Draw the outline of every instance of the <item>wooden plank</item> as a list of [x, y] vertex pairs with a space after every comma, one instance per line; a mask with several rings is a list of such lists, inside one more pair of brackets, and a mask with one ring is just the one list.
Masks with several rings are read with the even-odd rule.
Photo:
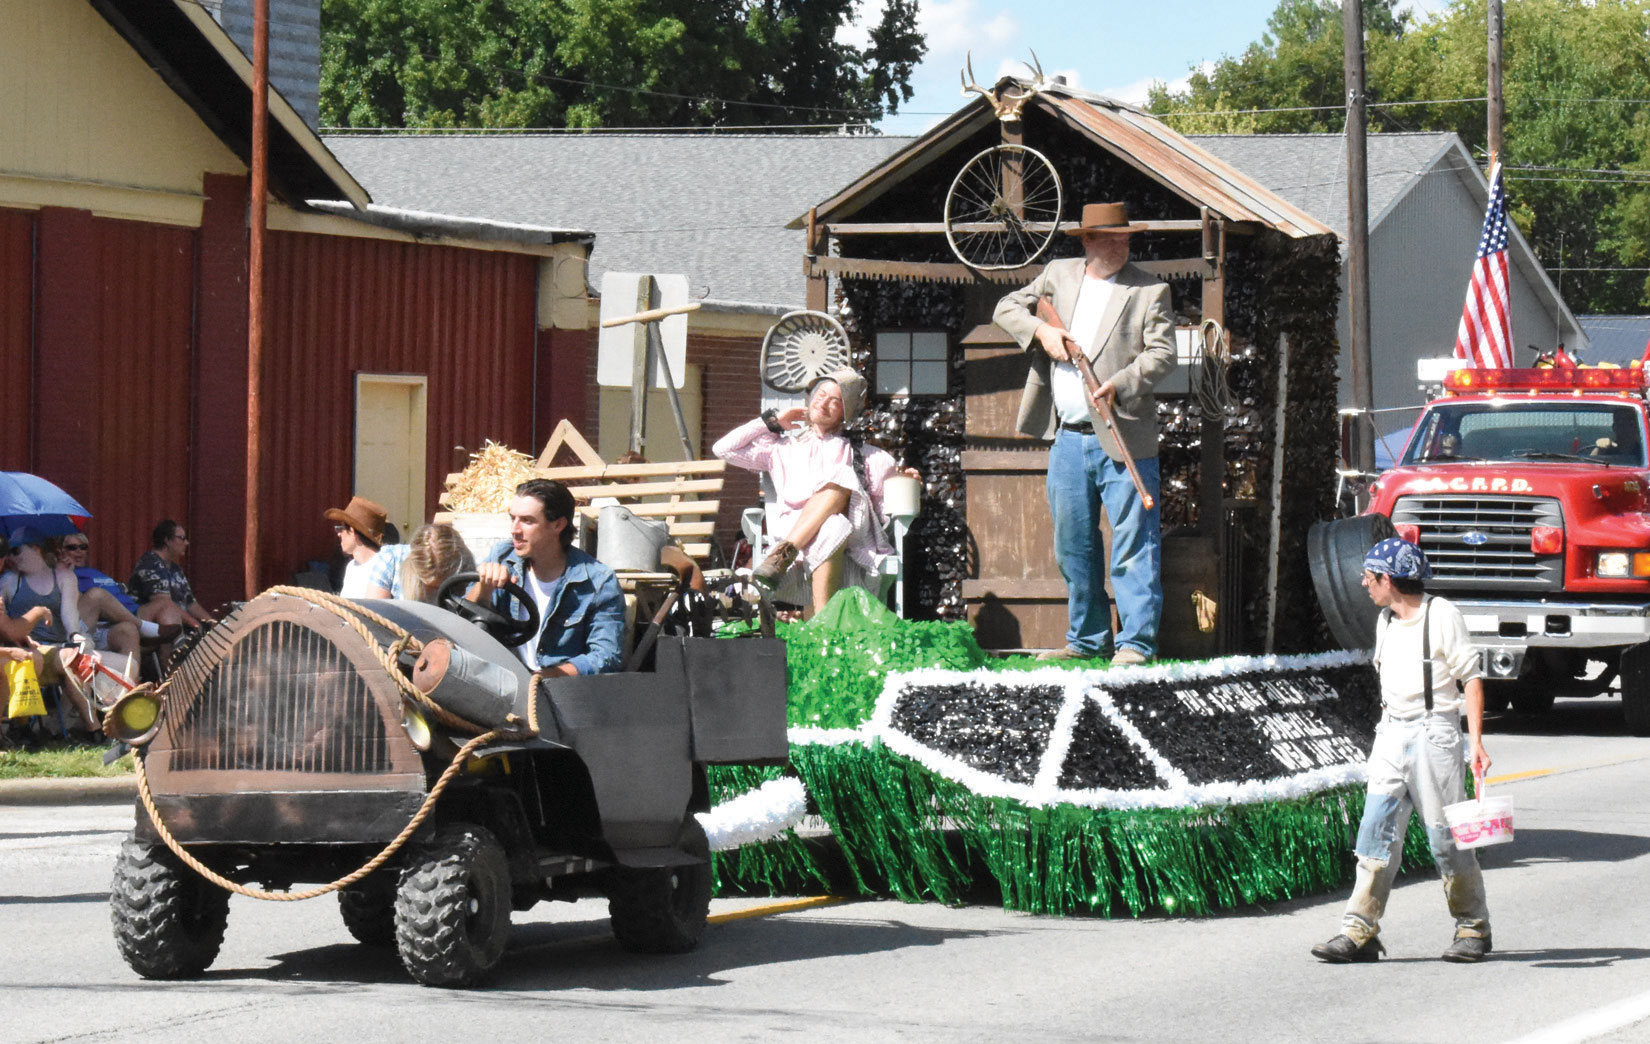
[[623, 483], [568, 487], [575, 498], [588, 500], [600, 497], [612, 497], [622, 502], [638, 497], [720, 493], [724, 480], [718, 478], [670, 482], [636, 483]]
[[[702, 500], [635, 503], [618, 497], [620, 504], [639, 516], [654, 518], [665, 517], [715, 515], [720, 511], [720, 500]], [[592, 520], [598, 520], [601, 509], [598, 505], [579, 505], [579, 512]]]
[[535, 476], [564, 482], [601, 479], [669, 477], [681, 475], [723, 474], [728, 462], [717, 459], [635, 464], [606, 464], [592, 467], [574, 466], [549, 468], [537, 467], [533, 469]]
[[[888, 222], [884, 223], [840, 223], [824, 226], [827, 233], [839, 236], [856, 235], [915, 234], [945, 234], [948, 226], [943, 222]], [[1202, 224], [1198, 219], [1137, 221], [1133, 224], [1145, 226], [1146, 231], [1169, 232], [1192, 232], [1201, 230]], [[994, 232], [1004, 227], [1001, 222], [959, 223], [951, 226], [952, 231], [967, 232]], [[1021, 227], [1033, 232], [1047, 230], [1051, 225], [1047, 222], [1024, 222]], [[1060, 221], [1054, 227], [1063, 232], [1077, 227], [1079, 223], [1074, 221]]]
[[1014, 285], [1024, 284], [1041, 271], [1042, 265], [1033, 265], [1005, 271], [980, 271], [961, 263], [925, 262], [910, 262], [821, 256], [808, 259], [807, 273], [811, 275], [835, 273], [844, 276], [966, 283], [990, 282]]
[[1048, 444], [1028, 439], [1026, 449], [965, 449], [960, 456], [964, 472], [1021, 472], [1046, 474], [1048, 466]]
[[989, 594], [1004, 600], [1058, 600], [1063, 606], [1067, 600], [1067, 589], [1064, 580], [1014, 579], [963, 580], [963, 597], [965, 601], [977, 601]]
[[682, 549], [688, 556], [696, 559], [700, 559], [708, 557], [711, 551], [711, 545], [707, 542], [701, 543], [692, 543], [683, 545]]

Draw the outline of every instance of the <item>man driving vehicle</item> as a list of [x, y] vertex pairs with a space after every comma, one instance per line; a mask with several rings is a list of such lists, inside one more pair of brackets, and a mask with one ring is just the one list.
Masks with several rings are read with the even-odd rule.
[[479, 580], [466, 597], [514, 619], [527, 620], [525, 609], [504, 586], [513, 583], [529, 596], [538, 610], [539, 630], [515, 648], [528, 668], [561, 675], [608, 673], [619, 669], [625, 612], [624, 599], [613, 571], [590, 555], [572, 546], [575, 503], [570, 491], [554, 480], [534, 479], [518, 485], [510, 510], [510, 540], [499, 542], [477, 568]]

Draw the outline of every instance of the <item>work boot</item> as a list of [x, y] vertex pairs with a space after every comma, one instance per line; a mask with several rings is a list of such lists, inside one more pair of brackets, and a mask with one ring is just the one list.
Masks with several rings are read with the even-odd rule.
[[797, 558], [799, 551], [795, 545], [788, 541], [781, 541], [773, 547], [769, 553], [752, 572], [752, 581], [770, 594], [776, 589]]
[[1360, 946], [1345, 934], [1339, 934], [1326, 942], [1312, 947], [1311, 954], [1324, 962], [1341, 964], [1350, 963], [1369, 963], [1377, 961], [1385, 951], [1377, 936], [1373, 937]]
[[1481, 961], [1492, 949], [1492, 939], [1487, 935], [1483, 937], [1458, 936], [1441, 956], [1443, 960], [1455, 963], [1475, 963]]
[[1098, 654], [1088, 653], [1068, 646], [1060, 649], [1045, 651], [1036, 655], [1035, 660], [1043, 662], [1079, 660], [1091, 659]]
[[1139, 665], [1147, 663], [1149, 659], [1144, 653], [1131, 647], [1119, 647], [1111, 660], [1112, 666], [1120, 666]]

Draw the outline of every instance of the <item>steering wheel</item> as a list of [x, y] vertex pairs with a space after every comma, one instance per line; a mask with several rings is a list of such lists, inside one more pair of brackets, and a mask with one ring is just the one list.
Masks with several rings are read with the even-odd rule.
[[452, 574], [437, 590], [434, 601], [437, 606], [475, 623], [507, 647], [513, 648], [528, 640], [539, 631], [540, 620], [537, 605], [525, 589], [513, 582], [508, 582], [500, 589], [508, 598], [524, 608], [528, 618], [520, 620], [497, 610], [488, 604], [473, 602], [464, 597], [465, 591], [480, 578], [474, 570]]

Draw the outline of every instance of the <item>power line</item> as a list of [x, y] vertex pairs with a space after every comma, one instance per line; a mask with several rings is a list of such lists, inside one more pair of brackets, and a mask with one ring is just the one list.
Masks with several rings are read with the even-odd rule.
[[[1323, 105], [1265, 108], [1216, 110], [1152, 113], [1146, 115], [1158, 118], [1196, 116], [1236, 115], [1323, 111], [1345, 111], [1346, 105]], [[1366, 108], [1376, 109], [1409, 106], [1439, 105], [1488, 101], [1486, 97], [1468, 97], [1469, 98], [1434, 99], [1367, 103]]]
[[828, 124], [754, 124], [750, 125], [591, 127], [395, 127], [325, 126], [320, 128], [320, 133], [330, 136], [394, 137], [575, 135], [613, 133], [640, 134], [715, 135], [719, 133], [828, 130], [838, 132], [851, 128], [874, 129], [871, 123], [832, 123]]

